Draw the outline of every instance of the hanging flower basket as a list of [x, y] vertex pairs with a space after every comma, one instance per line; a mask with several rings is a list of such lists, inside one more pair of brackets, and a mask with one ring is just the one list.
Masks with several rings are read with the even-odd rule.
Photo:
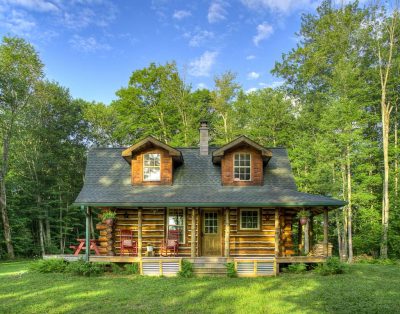
[[302, 225], [306, 225], [308, 220], [308, 217], [300, 217], [300, 224]]
[[304, 210], [302, 210], [298, 212], [297, 217], [299, 218], [301, 226], [302, 225], [306, 225], [308, 221], [309, 215], [310, 215], [308, 211]]
[[113, 211], [112, 211], [108, 210], [110, 211], [105, 211], [102, 215], [102, 221], [107, 225], [112, 226], [116, 217], [116, 213]]

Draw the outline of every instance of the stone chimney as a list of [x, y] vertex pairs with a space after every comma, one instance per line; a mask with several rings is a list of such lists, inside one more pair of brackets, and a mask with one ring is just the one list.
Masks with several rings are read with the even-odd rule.
[[200, 155], [208, 155], [208, 150], [209, 134], [209, 130], [207, 121], [201, 121], [199, 130], [200, 132]]

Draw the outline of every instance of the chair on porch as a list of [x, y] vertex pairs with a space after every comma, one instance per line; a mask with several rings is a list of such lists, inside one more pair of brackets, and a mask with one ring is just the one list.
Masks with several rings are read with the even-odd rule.
[[161, 244], [160, 251], [160, 255], [163, 256], [178, 256], [179, 244], [179, 230], [169, 230], [168, 235], [164, 242]]
[[136, 256], [138, 252], [137, 249], [137, 242], [133, 240], [133, 231], [129, 229], [120, 229], [120, 255], [132, 255]]

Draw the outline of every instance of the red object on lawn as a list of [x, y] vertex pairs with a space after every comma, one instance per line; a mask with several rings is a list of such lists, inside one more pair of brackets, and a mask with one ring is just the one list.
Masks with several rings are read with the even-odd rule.
[[136, 241], [133, 240], [133, 231], [129, 229], [121, 229], [120, 232], [120, 255], [134, 255], [136, 256], [138, 252], [137, 250], [138, 250]]
[[162, 243], [160, 250], [160, 255], [163, 256], [176, 256], [178, 255], [179, 243], [179, 230], [171, 230], [168, 232], [168, 236], [164, 243]]
[[[72, 245], [69, 247], [75, 250], [74, 255], [77, 257], [82, 249], [86, 250], [86, 246], [85, 245], [86, 239], [77, 239], [77, 240], [79, 243], [79, 245]], [[95, 239], [90, 239], [90, 250], [94, 250], [96, 255], [100, 255]]]

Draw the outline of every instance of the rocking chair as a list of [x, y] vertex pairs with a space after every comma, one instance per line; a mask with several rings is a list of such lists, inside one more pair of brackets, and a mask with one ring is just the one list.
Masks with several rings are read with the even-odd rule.
[[133, 240], [133, 231], [128, 229], [121, 229], [120, 232], [120, 255], [132, 255], [137, 256], [138, 250], [136, 241]]
[[163, 256], [178, 256], [179, 242], [179, 230], [171, 230], [168, 232], [168, 236], [164, 243], [163, 242], [160, 248], [160, 255]]

